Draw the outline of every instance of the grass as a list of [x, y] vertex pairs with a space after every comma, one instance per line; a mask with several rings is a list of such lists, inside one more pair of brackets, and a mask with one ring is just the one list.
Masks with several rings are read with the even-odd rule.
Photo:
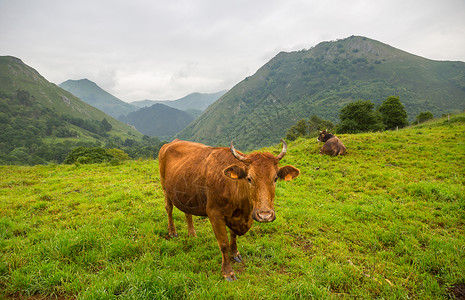
[[[278, 299], [315, 298], [323, 299], [344, 298], [451, 298], [450, 288], [465, 283], [465, 116], [461, 114], [448, 121], [443, 119], [402, 130], [389, 132], [339, 136], [349, 150], [347, 156], [334, 158], [318, 155], [319, 145], [313, 141], [301, 139], [291, 143], [282, 164], [291, 164], [301, 169], [301, 176], [290, 182], [279, 182], [276, 191], [276, 221], [269, 224], [255, 224], [246, 235], [238, 239], [238, 247], [245, 262], [232, 265], [240, 280], [232, 283], [226, 282], [221, 277], [221, 256], [208, 219], [196, 217], [194, 221], [198, 238], [188, 238], [183, 214], [175, 209], [174, 216], [180, 238], [167, 240], [167, 222], [158, 172], [158, 162], [151, 160], [129, 161], [117, 166], [107, 164], [85, 165], [57, 165], [26, 167], [0, 166], [0, 298], [29, 298], [54, 297], [85, 299], [178, 299], [221, 298]], [[280, 145], [265, 150], [279, 153]]]

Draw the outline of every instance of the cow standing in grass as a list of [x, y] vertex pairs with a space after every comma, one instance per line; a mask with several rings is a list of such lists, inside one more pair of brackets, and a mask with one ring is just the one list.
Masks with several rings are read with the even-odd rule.
[[319, 137], [317, 139], [318, 142], [323, 142], [325, 143], [320, 150], [320, 154], [326, 154], [331, 156], [344, 155], [346, 152], [346, 148], [342, 142], [335, 136], [327, 131], [328, 130], [322, 130], [324, 131], [320, 131]]
[[[189, 236], [197, 236], [192, 221], [192, 215], [203, 216], [208, 216], [222, 255], [222, 274], [227, 281], [237, 280], [230, 262], [230, 255], [237, 263], [242, 260], [237, 248], [236, 238], [246, 233], [251, 227], [254, 220], [260, 222], [272, 222], [276, 218], [273, 205], [274, 201], [276, 183], [278, 179], [291, 180], [299, 175], [300, 171], [292, 166], [279, 167], [278, 162], [286, 155], [287, 145], [283, 139], [283, 147], [281, 153], [276, 157], [269, 153], [254, 153], [246, 155], [236, 150], [231, 142], [230, 148], [224, 147], [210, 147], [202, 144], [177, 140], [163, 146], [159, 153], [159, 165], [161, 181], [165, 196], [165, 206], [168, 217], [168, 228], [169, 236], [173, 237], [177, 236], [172, 216], [173, 205], [185, 213]], [[230, 232], [230, 242], [229, 242], [226, 227]]]

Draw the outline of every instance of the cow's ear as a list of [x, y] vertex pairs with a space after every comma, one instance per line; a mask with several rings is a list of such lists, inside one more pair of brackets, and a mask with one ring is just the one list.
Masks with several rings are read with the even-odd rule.
[[244, 168], [237, 165], [232, 165], [228, 167], [223, 171], [223, 172], [226, 177], [233, 179], [242, 179], [246, 177], [247, 175], [247, 173], [245, 169]]
[[289, 165], [279, 168], [278, 173], [278, 177], [286, 181], [289, 181], [297, 177], [300, 173], [299, 169]]

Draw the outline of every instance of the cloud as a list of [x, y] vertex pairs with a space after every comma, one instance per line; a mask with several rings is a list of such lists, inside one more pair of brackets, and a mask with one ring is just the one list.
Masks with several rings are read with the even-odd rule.
[[212, 92], [230, 88], [246, 77], [251, 75], [280, 51], [293, 51], [310, 48], [322, 41], [339, 39], [354, 35], [363, 35], [412, 53], [432, 59], [465, 60], [465, 0], [444, 0], [440, 2], [429, 0], [385, 0], [379, 1], [357, 0], [350, 1], [336, 0], [319, 1], [315, 0], [258, 0], [254, 1], [178, 0], [169, 1], [151, 0], [124, 1], [120, 0], [80, 1], [40, 0], [0, 0], [0, 54], [16, 56], [35, 68], [50, 81], [57, 83], [70, 79], [88, 78], [106, 90], [125, 101], [148, 99], [176, 99], [193, 92]]

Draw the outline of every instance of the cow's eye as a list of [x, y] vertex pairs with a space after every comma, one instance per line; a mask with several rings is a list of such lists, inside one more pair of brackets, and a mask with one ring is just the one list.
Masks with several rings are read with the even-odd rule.
[[277, 175], [274, 179], [274, 183], [276, 183], [278, 181], [278, 177]]
[[249, 176], [245, 178], [247, 179], [247, 180], [251, 185], [253, 183], [253, 179]]

